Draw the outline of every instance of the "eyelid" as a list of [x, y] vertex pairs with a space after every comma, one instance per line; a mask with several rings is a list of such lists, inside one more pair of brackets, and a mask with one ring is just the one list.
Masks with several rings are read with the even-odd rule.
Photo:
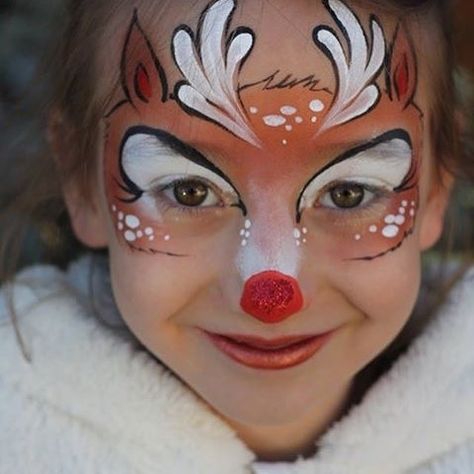
[[234, 188], [225, 180], [217, 174], [205, 167], [201, 166], [160, 142], [158, 138], [151, 134], [137, 133], [129, 136], [123, 146], [122, 151], [122, 165], [128, 177], [138, 186], [143, 190], [146, 191], [153, 187], [153, 183], [156, 183], [157, 178], [180, 175], [180, 178], [189, 177], [202, 178], [213, 184], [224, 192], [235, 195], [237, 194]]
[[300, 205], [298, 210], [300, 213], [302, 205], [311, 205], [321, 191], [333, 182], [350, 182], [383, 188], [387, 190], [392, 191], [402, 184], [412, 165], [412, 148], [405, 140], [398, 138], [381, 143], [336, 163], [314, 177], [306, 186], [299, 201]]

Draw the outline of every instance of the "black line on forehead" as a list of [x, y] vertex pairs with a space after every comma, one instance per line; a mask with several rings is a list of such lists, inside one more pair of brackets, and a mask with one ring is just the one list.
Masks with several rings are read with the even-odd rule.
[[303, 195], [310, 183], [320, 175], [337, 164], [384, 143], [397, 139], [405, 141], [411, 149], [413, 148], [410, 136], [406, 130], [402, 129], [394, 129], [380, 135], [369, 141], [355, 147], [343, 153], [315, 173], [307, 182], [300, 193], [297, 201], [296, 208], [297, 223], [301, 223], [302, 211], [300, 208]]
[[320, 83], [320, 79], [317, 79], [314, 74], [308, 75], [302, 78], [299, 78], [292, 73], [288, 73], [281, 78], [282, 79], [276, 77], [280, 74], [284, 74], [278, 68], [276, 71], [262, 79], [257, 81], [242, 85], [239, 85], [238, 90], [239, 93], [249, 88], [261, 85], [263, 85], [262, 90], [287, 89], [291, 89], [300, 86], [313, 92], [317, 92], [321, 91], [330, 92], [327, 88], [317, 87]]
[[211, 171], [219, 176], [233, 188], [239, 199], [238, 206], [246, 217], [247, 209], [241, 198], [240, 194], [236, 187], [228, 176], [219, 168], [210, 161], [201, 153], [198, 150], [166, 131], [142, 125], [129, 128], [123, 137], [120, 149], [120, 172], [125, 184], [129, 188], [128, 192], [136, 195], [138, 191], [139, 197], [145, 192], [139, 188], [128, 176], [123, 166], [123, 150], [128, 139], [133, 135], [142, 134], [155, 137], [158, 141], [167, 147], [190, 161]]

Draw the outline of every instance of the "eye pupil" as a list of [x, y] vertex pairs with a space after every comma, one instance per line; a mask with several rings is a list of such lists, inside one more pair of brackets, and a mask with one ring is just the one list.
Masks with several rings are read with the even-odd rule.
[[331, 190], [331, 198], [333, 202], [337, 207], [344, 208], [351, 208], [356, 207], [363, 201], [364, 197], [364, 189], [362, 186], [354, 184], [342, 184], [335, 187]]
[[196, 207], [200, 205], [205, 201], [208, 196], [209, 192], [208, 187], [202, 183], [198, 181], [187, 181], [182, 183], [176, 184], [174, 188], [174, 195], [178, 203], [185, 206], [192, 207]]

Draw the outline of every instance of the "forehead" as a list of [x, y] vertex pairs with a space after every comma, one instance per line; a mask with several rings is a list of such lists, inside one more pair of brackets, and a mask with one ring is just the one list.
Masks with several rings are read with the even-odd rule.
[[[120, 76], [121, 87], [117, 88], [117, 98], [120, 108], [107, 117], [125, 133], [127, 126], [143, 124], [165, 130], [200, 149], [211, 148], [214, 154], [230, 154], [240, 162], [242, 156], [271, 156], [274, 162], [299, 157], [313, 158], [311, 150], [359, 143], [393, 129], [405, 128], [415, 132], [420, 110], [411, 103], [418, 80], [415, 76], [417, 69], [411, 45], [400, 31], [399, 19], [338, 0], [306, 1], [254, 1], [219, 0], [208, 3], [194, 2], [191, 8], [183, 8], [183, 2], [167, 2], [161, 9], [137, 8], [130, 25], [123, 25], [116, 44], [123, 45], [112, 55]], [[118, 99], [125, 94], [125, 100]]]

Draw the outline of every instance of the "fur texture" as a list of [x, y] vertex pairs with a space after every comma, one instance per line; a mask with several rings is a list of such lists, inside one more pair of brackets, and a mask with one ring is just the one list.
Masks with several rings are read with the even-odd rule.
[[70, 267], [67, 273], [45, 266], [32, 267], [19, 274], [13, 288], [20, 328], [33, 359], [30, 365], [21, 356], [8, 315], [5, 288], [0, 294], [0, 474], [133, 474], [251, 474], [474, 474], [474, 276], [473, 271], [454, 292], [443, 310], [383, 377], [369, 391], [360, 405], [354, 407], [346, 417], [334, 424], [318, 442], [320, 449], [315, 457], [290, 463], [259, 463], [228, 425], [223, 422], [178, 379], [125, 337], [119, 337], [96, 319], [86, 296], [90, 258], [83, 258]]

